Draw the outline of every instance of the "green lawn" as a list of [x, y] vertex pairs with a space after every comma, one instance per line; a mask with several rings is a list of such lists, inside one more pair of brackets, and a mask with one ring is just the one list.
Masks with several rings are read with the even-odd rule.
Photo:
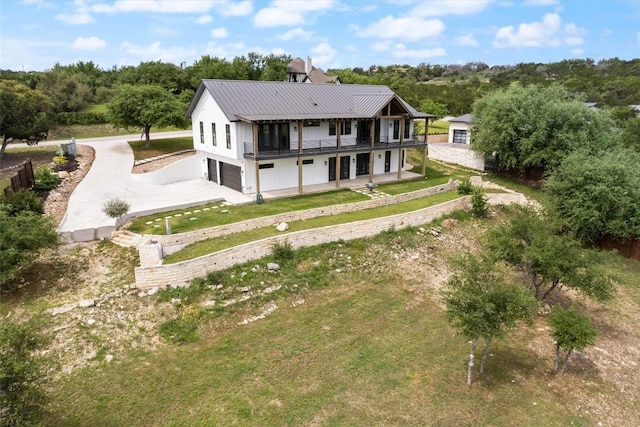
[[[226, 206], [222, 204], [205, 205], [160, 213], [135, 219], [128, 229], [132, 231], [144, 234], [165, 234], [164, 226], [160, 227], [153, 227], [157, 224], [163, 225], [165, 216], [172, 216], [171, 222], [172, 232], [177, 233], [195, 230], [202, 228], [223, 225], [246, 220], [288, 212], [327, 206], [371, 200], [368, 196], [357, 193], [347, 189], [342, 189], [328, 192], [296, 196], [279, 199], [269, 200], [262, 204], [252, 204], [240, 206]], [[198, 221], [190, 221], [190, 215], [184, 215], [185, 212], [192, 212], [196, 210], [200, 210], [197, 214]], [[211, 210], [205, 211], [201, 210], [208, 207]], [[222, 213], [223, 209], [229, 212]], [[175, 217], [176, 213], [182, 216]]]
[[[115, 136], [131, 134], [140, 134], [140, 129], [121, 129], [113, 127], [111, 124], [98, 124], [96, 125], [82, 125], [60, 126], [50, 129], [48, 137], [49, 140], [61, 140], [70, 139], [71, 137], [82, 138], [93, 138], [109, 136]], [[177, 131], [184, 130], [174, 127], [167, 127], [163, 128], [151, 127], [151, 133]]]
[[[289, 232], [293, 232], [352, 222], [389, 216], [418, 210], [461, 197], [457, 192], [446, 192], [427, 197], [383, 207], [363, 210], [332, 216], [326, 216], [300, 221], [289, 222]], [[229, 235], [222, 238], [215, 238], [192, 244], [164, 258], [163, 264], [171, 264], [190, 259], [257, 240], [282, 234], [273, 227], [267, 227]]]
[[189, 149], [193, 149], [193, 138], [189, 136], [189, 137], [168, 138], [160, 139], [152, 139], [149, 147], [145, 148], [146, 140], [137, 140], [127, 141], [133, 150], [135, 160], [140, 160], [161, 155]]
[[[595, 421], [583, 414], [578, 416], [575, 400], [563, 394], [563, 387], [551, 387], [547, 369], [552, 357], [540, 361], [527, 346], [536, 329], [514, 331], [508, 340], [494, 342], [484, 375], [477, 375], [473, 387], [467, 387], [465, 365], [470, 345], [448, 326], [441, 306], [429, 295], [393, 272], [379, 269], [394, 260], [371, 258], [372, 245], [425, 244], [415, 239], [415, 229], [367, 240], [329, 244], [296, 252], [296, 262], [285, 264], [279, 273], [251, 272], [251, 266], [268, 261], [255, 261], [225, 272], [221, 280], [227, 287], [237, 283], [255, 289], [280, 284], [284, 292], [274, 298], [279, 308], [263, 320], [243, 326], [236, 325], [248, 314], [257, 312], [268, 299], [212, 311], [200, 320], [198, 342], [179, 346], [171, 346], [78, 371], [53, 386], [46, 425], [53, 426], [188, 426], [287, 426], [310, 425], [416, 426], [435, 425], [549, 426], [594, 425]], [[304, 304], [293, 307], [292, 301], [304, 297]], [[191, 305], [183, 310], [184, 317], [192, 311]], [[213, 289], [205, 298], [216, 298]], [[241, 279], [241, 271], [250, 272]]]
[[82, 113], [106, 113], [107, 111], [107, 104], [92, 104], [87, 106], [80, 111]]

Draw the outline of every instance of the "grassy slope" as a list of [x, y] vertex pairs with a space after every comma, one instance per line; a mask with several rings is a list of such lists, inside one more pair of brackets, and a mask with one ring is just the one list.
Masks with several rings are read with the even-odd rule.
[[176, 138], [172, 138], [156, 139], [152, 140], [149, 147], [145, 149], [145, 141], [143, 140], [128, 141], [129, 145], [131, 146], [134, 153], [134, 160], [140, 160], [161, 155], [189, 149], [193, 149], [193, 137], [178, 137]]

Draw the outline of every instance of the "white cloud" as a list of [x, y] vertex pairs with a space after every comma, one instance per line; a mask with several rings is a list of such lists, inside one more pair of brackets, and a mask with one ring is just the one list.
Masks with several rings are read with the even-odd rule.
[[380, 52], [385, 52], [390, 50], [391, 48], [391, 43], [388, 41], [378, 41], [371, 45], [370, 47], [373, 51]]
[[523, 4], [527, 6], [548, 6], [558, 4], [558, 0], [524, 0]]
[[[231, 58], [244, 55], [246, 54], [247, 50], [244, 43], [240, 42], [225, 44], [221, 44], [215, 41], [210, 41], [207, 45], [204, 50], [204, 52], [199, 52], [199, 54], [207, 54], [215, 57], [224, 58]], [[254, 51], [253, 49], [250, 51]]]
[[407, 17], [395, 18], [390, 15], [380, 20], [373, 23], [366, 28], [358, 31], [359, 36], [364, 37], [372, 37], [413, 41], [440, 36], [445, 29], [445, 25], [438, 19], [425, 20], [417, 17]]
[[331, 67], [336, 54], [336, 50], [327, 43], [323, 42], [311, 48], [310, 50], [313, 61], [314, 66], [318, 66], [327, 68]]
[[223, 28], [218, 28], [212, 29], [210, 33], [211, 37], [216, 38], [224, 38], [228, 37], [228, 33], [227, 29], [222, 27]]
[[299, 27], [286, 32], [278, 37], [279, 40], [288, 41], [293, 39], [300, 40], [308, 40], [312, 37], [313, 33], [312, 31], [306, 31]]
[[197, 18], [195, 22], [200, 25], [203, 25], [208, 23], [212, 21], [213, 20], [212, 16], [207, 14], [208, 15], [203, 15], [198, 18]]
[[100, 13], [117, 13], [140, 12], [175, 13], [206, 13], [211, 9], [215, 2], [212, 0], [137, 0], [133, 1], [123, 0], [115, 0], [112, 4], [104, 3], [95, 4], [90, 7], [92, 11]]
[[459, 37], [455, 40], [455, 44], [461, 46], [478, 46], [479, 44], [477, 40], [476, 41], [472, 34], [471, 36], [470, 34], [468, 35], [464, 35]]
[[98, 37], [92, 36], [87, 38], [81, 37], [76, 38], [72, 46], [74, 49], [89, 50], [103, 49], [106, 45], [106, 42]]
[[584, 54], [584, 50], [582, 49], [574, 49], [570, 52], [575, 56], [583, 56]]
[[54, 5], [53, 4], [45, 0], [22, 0], [21, 3], [29, 5], [35, 5], [39, 8], [37, 9], [51, 7]]
[[317, 14], [336, 6], [336, 0], [291, 1], [285, 0], [273, 0], [269, 6], [260, 10], [254, 17], [253, 21], [255, 26], [260, 28], [282, 26], [291, 26], [300, 25], [306, 22], [308, 14], [313, 13]]
[[71, 15], [63, 14], [56, 14], [55, 19], [74, 25], [83, 25], [88, 24], [94, 22], [94, 20], [90, 14], [86, 13], [76, 13]]
[[584, 42], [581, 36], [585, 31], [572, 23], [566, 24], [563, 28], [560, 16], [556, 13], [549, 13], [544, 15], [542, 21], [527, 23], [520, 23], [517, 29], [513, 26], [500, 27], [497, 31], [493, 43], [494, 46], [499, 48], [510, 47], [556, 47], [564, 45], [578, 45]]
[[197, 52], [194, 48], [171, 47], [169, 48], [163, 47], [161, 43], [157, 41], [148, 46], [136, 45], [126, 41], [120, 44], [120, 49], [131, 55], [137, 56], [139, 62], [140, 58], [152, 58], [155, 60], [160, 60], [166, 62], [180, 62], [187, 58], [195, 57]]
[[419, 1], [409, 14], [411, 16], [425, 17], [432, 16], [463, 15], [470, 15], [479, 13], [486, 9], [494, 0], [466, 0], [462, 1], [458, 0], [434, 0], [427, 2]]
[[357, 46], [352, 44], [348, 44], [345, 49], [349, 52], [357, 52], [358, 50]]
[[248, 0], [236, 3], [230, 2], [225, 2], [221, 5], [219, 9], [221, 15], [226, 16], [245, 16], [251, 14], [253, 11], [253, 6], [252, 1]]

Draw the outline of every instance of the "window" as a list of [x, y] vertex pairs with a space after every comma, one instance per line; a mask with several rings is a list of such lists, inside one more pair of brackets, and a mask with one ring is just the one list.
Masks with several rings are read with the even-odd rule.
[[410, 119], [405, 119], [404, 124], [404, 137], [405, 139], [409, 139], [410, 137], [410, 123], [411, 125]]
[[466, 144], [467, 135], [467, 131], [465, 130], [459, 130], [455, 129], [457, 130], [453, 130], [453, 143], [461, 143]]
[[271, 123], [267, 124], [259, 124], [258, 139], [259, 150], [264, 151], [271, 151], [290, 150], [289, 132], [289, 123]]
[[[312, 159], [303, 159], [302, 162], [303, 165], [312, 164], [314, 163], [314, 160]], [[300, 164], [298, 163], [300, 162], [296, 161], [296, 165]]]
[[351, 121], [343, 121], [345, 122], [341, 122], [341, 135], [351, 135]]
[[303, 122], [303, 127], [319, 127], [320, 125], [320, 121], [318, 120], [308, 120]]
[[259, 164], [259, 169], [267, 169], [274, 168], [274, 163], [269, 163], [265, 164]]
[[393, 139], [395, 140], [399, 139], [399, 131], [400, 121], [398, 120], [394, 120], [393, 123]]
[[200, 140], [203, 145], [205, 143], [204, 136], [204, 126], [203, 122], [199, 122], [200, 136]]
[[330, 122], [329, 123], [329, 135], [336, 135], [336, 122], [332, 121]]
[[226, 133], [226, 145], [227, 149], [231, 149], [231, 138], [230, 125], [228, 124], [225, 125]]
[[214, 123], [212, 123], [212, 142], [213, 146], [217, 146], [217, 141], [216, 128], [216, 124]]

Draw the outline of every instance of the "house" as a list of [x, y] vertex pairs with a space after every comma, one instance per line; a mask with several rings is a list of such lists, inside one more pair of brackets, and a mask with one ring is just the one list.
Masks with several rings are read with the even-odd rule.
[[338, 188], [341, 180], [351, 180], [365, 176], [372, 182], [377, 174], [397, 173], [399, 179], [406, 166], [406, 150], [411, 147], [424, 147], [425, 143], [416, 141], [413, 134], [415, 120], [424, 120], [428, 126], [428, 119], [434, 116], [417, 111], [386, 86], [334, 84], [296, 84], [284, 82], [214, 80], [202, 80], [186, 114], [192, 119], [194, 146], [200, 159], [201, 177], [246, 194], [250, 194], [296, 187], [301, 194], [305, 186], [334, 182]]
[[629, 106], [633, 112], [634, 111], [636, 115], [636, 117], [640, 117], [640, 104], [636, 104], [634, 105], [629, 105]]
[[485, 170], [485, 159], [476, 153], [471, 148], [471, 134], [472, 114], [463, 114], [465, 115], [450, 119], [450, 124], [448, 138], [446, 143], [428, 143], [429, 158], [435, 160], [456, 164], [473, 169], [483, 171]]
[[302, 58], [297, 58], [290, 62], [287, 68], [287, 81], [290, 82], [315, 83], [333, 83], [340, 84], [341, 82], [338, 76], [327, 76], [322, 69], [317, 68], [312, 65], [312, 59], [308, 56], [306, 62]]

